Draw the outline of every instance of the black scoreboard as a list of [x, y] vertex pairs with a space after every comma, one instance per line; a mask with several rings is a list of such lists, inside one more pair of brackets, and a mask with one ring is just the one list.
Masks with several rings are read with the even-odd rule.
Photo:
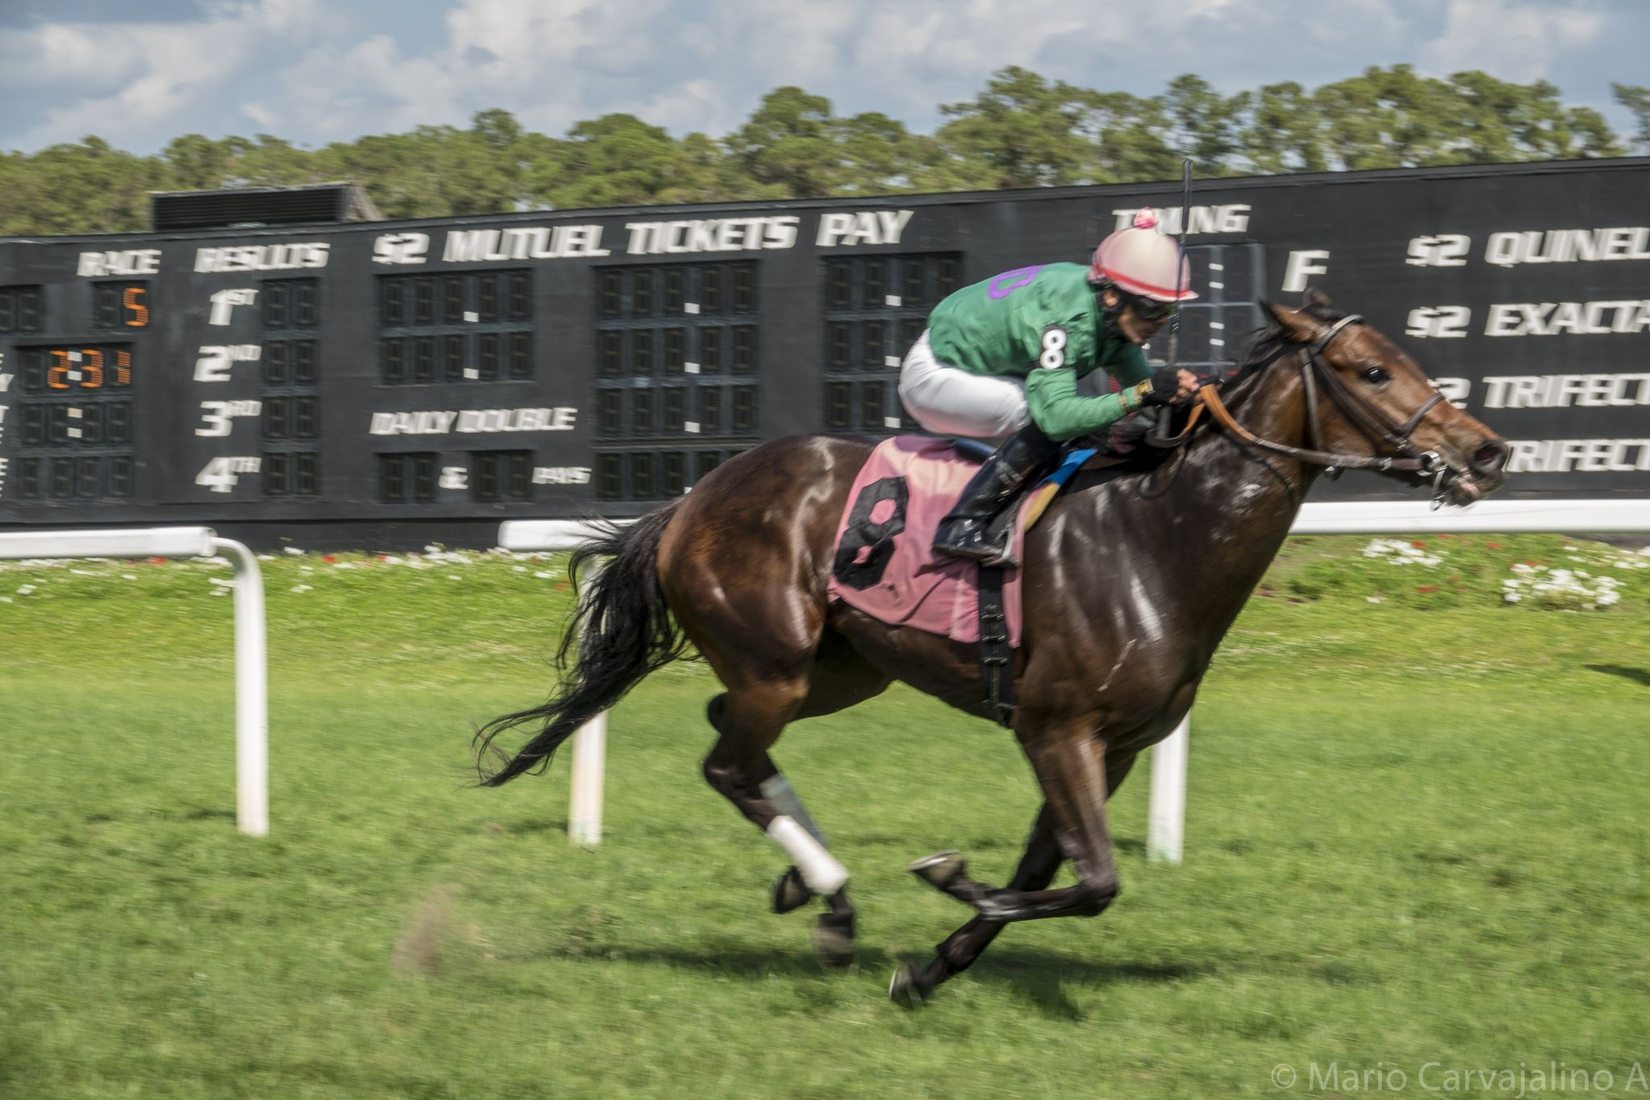
[[[487, 543], [501, 518], [636, 515], [686, 490], [724, 459], [765, 439], [796, 432], [911, 430], [896, 393], [899, 362], [936, 302], [958, 286], [1031, 263], [1081, 259], [1144, 204], [1159, 208], [1171, 233], [1185, 227], [1199, 300], [1184, 311], [1178, 361], [1209, 372], [1233, 363], [1258, 320], [1257, 296], [1292, 304], [1312, 284], [1403, 342], [1452, 398], [1514, 441], [1509, 496], [1645, 496], [1650, 481], [1650, 158], [1548, 164], [1204, 181], [1184, 211], [1175, 183], [1001, 193], [661, 207], [0, 241], [0, 526], [208, 523], [263, 544], [327, 530], [358, 543], [392, 544], [396, 536]], [[1318, 491], [1325, 498], [1403, 495], [1391, 482], [1354, 475]]]

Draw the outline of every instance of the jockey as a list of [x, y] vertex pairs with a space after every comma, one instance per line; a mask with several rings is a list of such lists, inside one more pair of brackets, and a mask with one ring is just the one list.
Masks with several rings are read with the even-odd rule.
[[[898, 391], [908, 411], [924, 429], [937, 434], [988, 439], [999, 444], [936, 530], [935, 553], [994, 564], [1007, 561], [1008, 545], [989, 542], [987, 528], [1031, 475], [1051, 463], [1063, 442], [1098, 431], [1147, 405], [1184, 403], [1196, 393], [1198, 379], [1186, 369], [1151, 369], [1140, 347], [1172, 316], [1178, 302], [1199, 297], [1187, 288], [1189, 268], [1178, 243], [1160, 232], [1150, 209], [1139, 212], [1132, 226], [1112, 233], [1097, 247], [1091, 264], [1055, 263], [1013, 270], [952, 293], [931, 312], [928, 327], [904, 359]], [[1119, 392], [1090, 397], [1077, 393], [1077, 381], [1099, 367], [1124, 386]]]

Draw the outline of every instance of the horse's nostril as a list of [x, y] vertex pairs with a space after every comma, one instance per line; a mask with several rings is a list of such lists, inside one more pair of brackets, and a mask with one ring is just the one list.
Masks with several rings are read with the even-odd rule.
[[1503, 441], [1493, 440], [1484, 443], [1472, 453], [1469, 463], [1475, 473], [1489, 473], [1502, 471], [1510, 455], [1510, 448]]

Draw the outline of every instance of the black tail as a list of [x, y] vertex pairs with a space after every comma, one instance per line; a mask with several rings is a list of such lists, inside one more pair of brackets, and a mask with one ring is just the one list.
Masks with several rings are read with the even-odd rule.
[[[475, 733], [477, 766], [483, 786], [497, 787], [528, 771], [547, 767], [556, 749], [590, 719], [609, 708], [645, 676], [680, 656], [687, 643], [670, 614], [654, 569], [661, 539], [680, 500], [653, 512], [624, 528], [609, 524], [603, 534], [574, 550], [568, 570], [576, 584], [578, 571], [596, 557], [614, 557], [583, 592], [561, 641], [555, 661], [564, 674], [558, 688], [545, 705], [495, 718]], [[513, 754], [495, 745], [494, 740], [506, 731], [539, 722], [539, 730]], [[576, 635], [579, 641], [577, 659], [567, 672], [568, 655]]]

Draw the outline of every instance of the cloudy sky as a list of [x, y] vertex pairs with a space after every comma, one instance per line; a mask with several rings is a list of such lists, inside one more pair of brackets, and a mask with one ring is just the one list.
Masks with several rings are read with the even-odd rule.
[[532, 129], [560, 135], [575, 121], [625, 111], [680, 135], [697, 129], [718, 137], [741, 124], [768, 90], [790, 83], [829, 97], [838, 115], [878, 110], [926, 132], [939, 122], [938, 104], [972, 98], [992, 72], [1012, 63], [1086, 87], [1156, 95], [1176, 73], [1195, 72], [1229, 93], [1287, 79], [1313, 86], [1404, 61], [1433, 76], [1477, 68], [1509, 81], [1549, 80], [1568, 103], [1602, 109], [1618, 132], [1631, 132], [1630, 119], [1611, 103], [1610, 82], [1649, 84], [1650, 0], [1175, 0], [1169, 3], [1080, 4], [1067, 0], [142, 0], [0, 0], [0, 149], [29, 151], [94, 134], [131, 153], [153, 154], [175, 136], [269, 133], [308, 147], [427, 124], [465, 125], [476, 110], [502, 106]]

